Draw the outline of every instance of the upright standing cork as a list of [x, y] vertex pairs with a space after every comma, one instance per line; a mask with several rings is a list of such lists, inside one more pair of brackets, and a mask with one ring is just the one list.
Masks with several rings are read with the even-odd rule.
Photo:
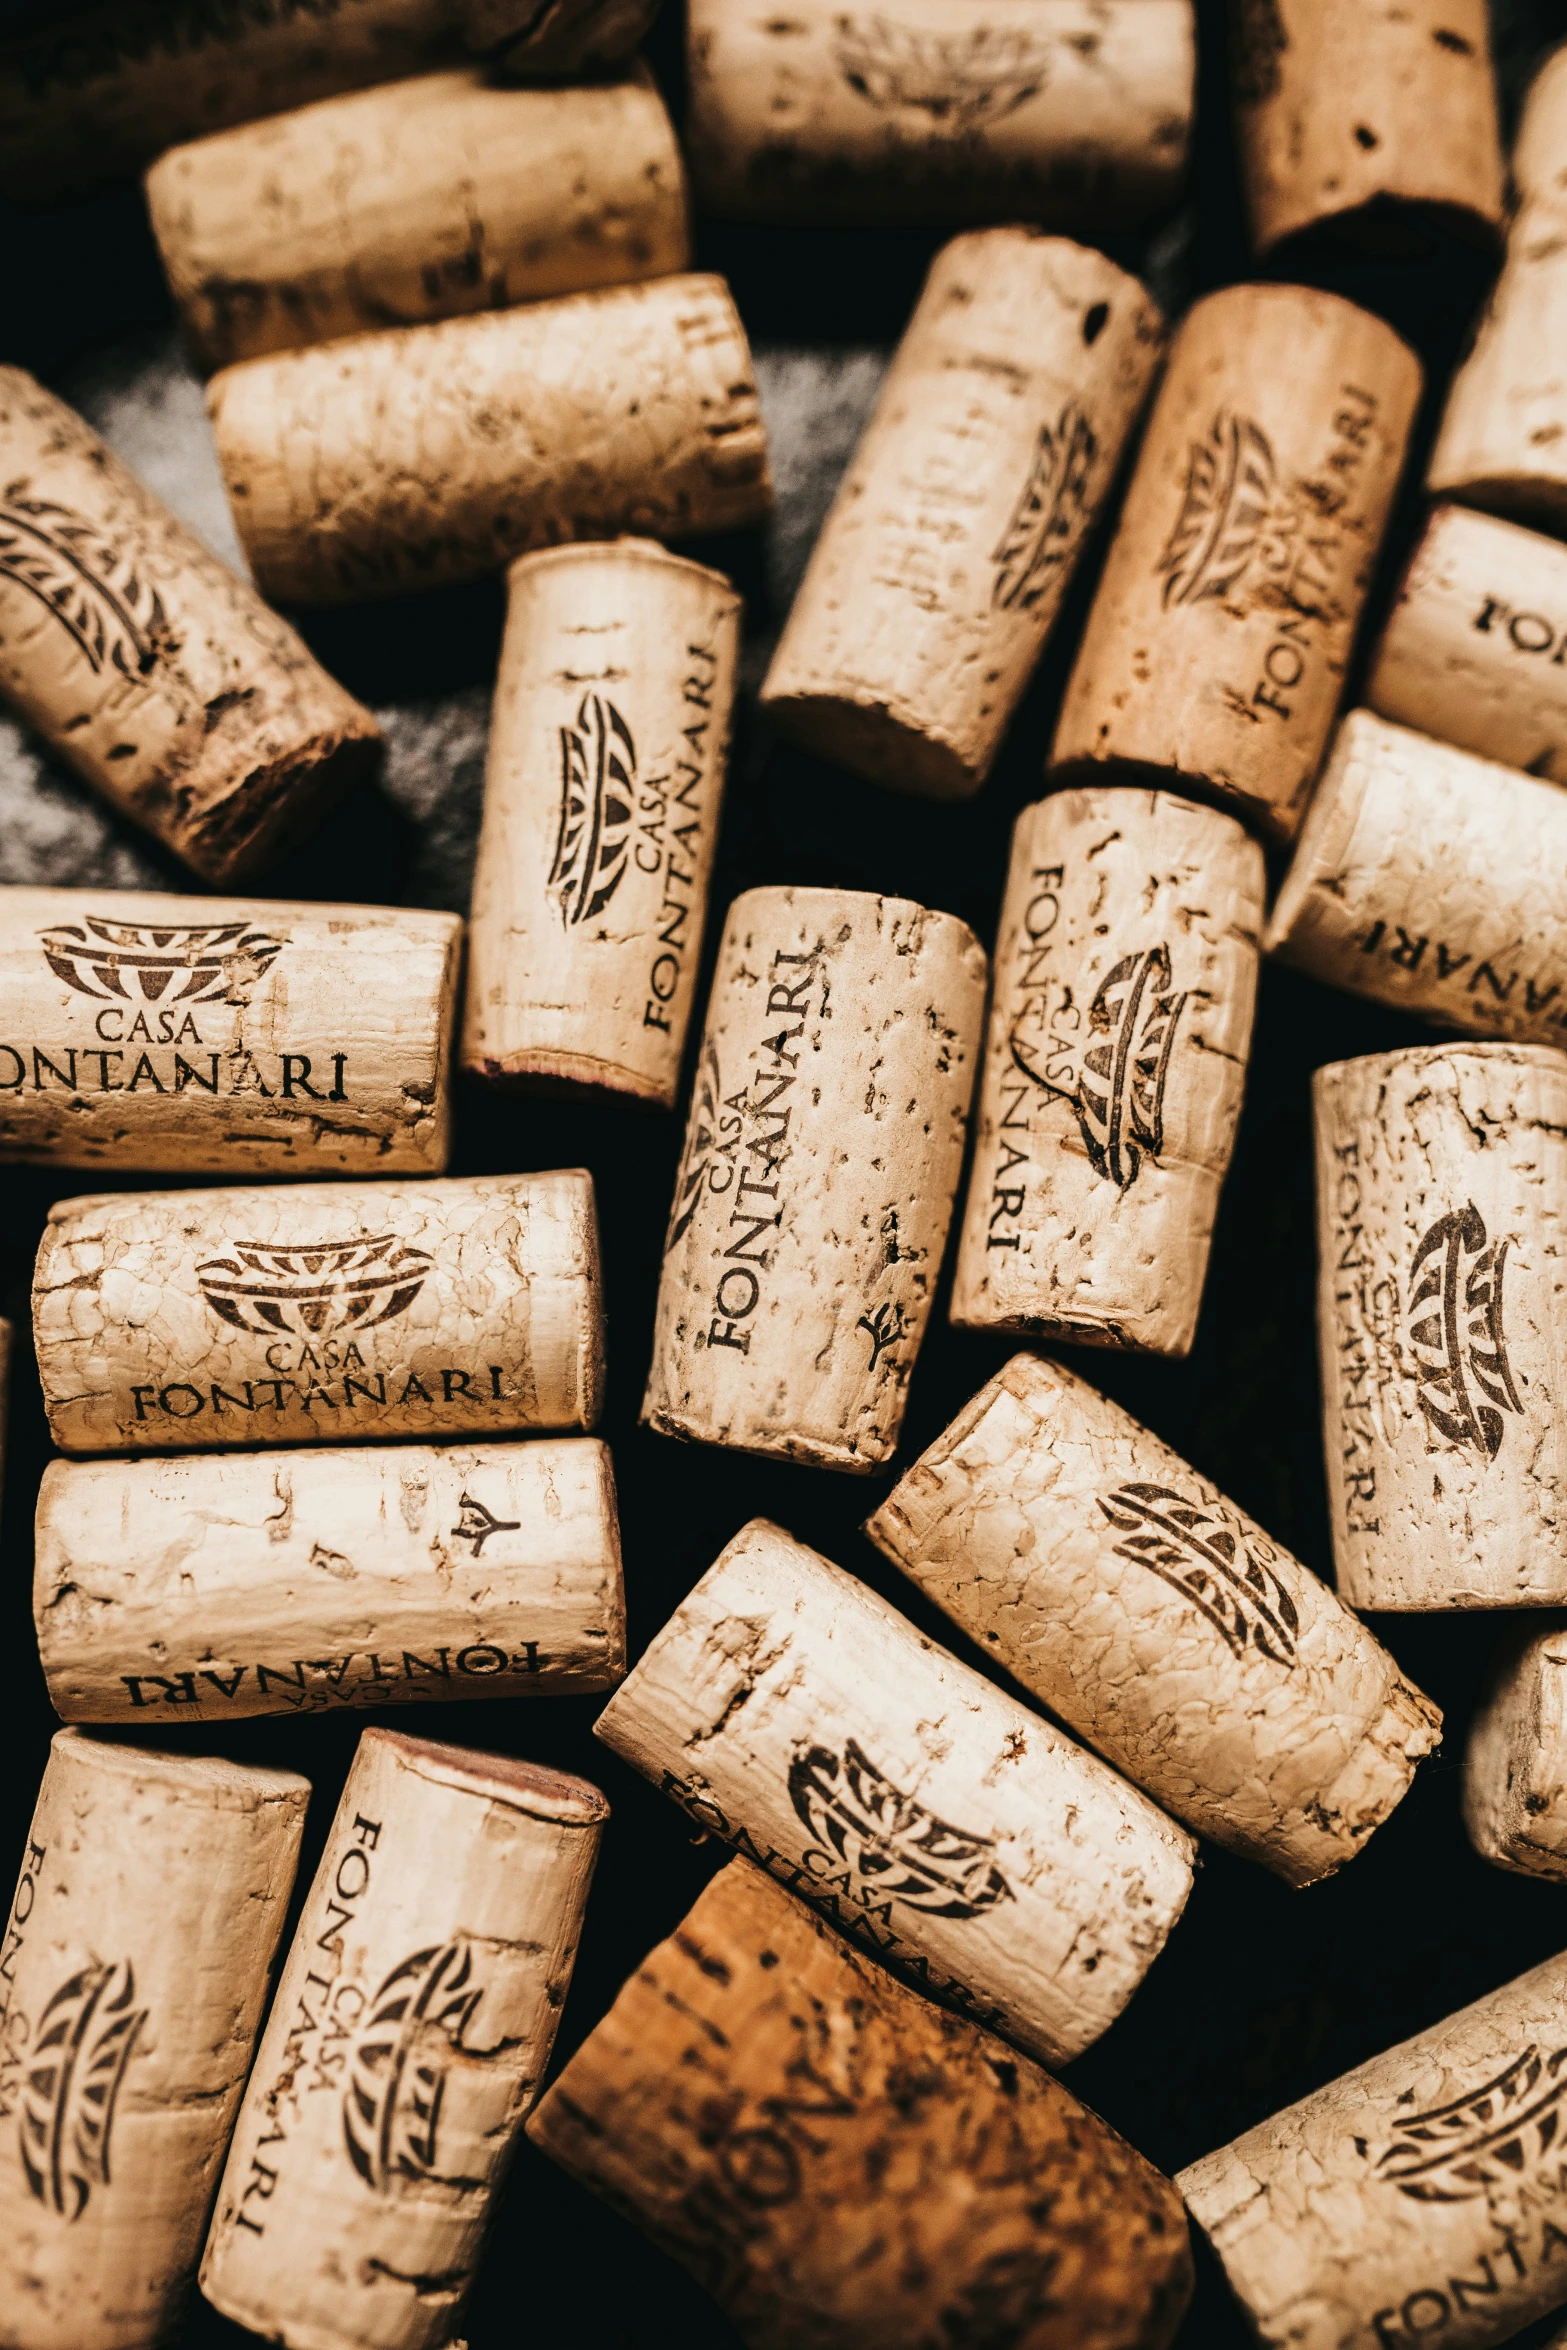
[[1343, 721], [1264, 937], [1266, 950], [1316, 978], [1466, 1034], [1561, 1045], [1567, 1025], [1567, 796], [1559, 789], [1358, 711]]
[[227, 2316], [291, 2350], [432, 2350], [448, 2342], [472, 2280], [488, 2210], [542, 2076], [570, 1978], [607, 1802], [590, 1782], [523, 1762], [372, 1729], [363, 1735], [288, 1957], [230, 2150], [201, 2272], [202, 2292]]
[[1115, 1773], [968, 1667], [925, 1640], [883, 1599], [778, 1528], [758, 1518], [743, 1528], [653, 1641], [595, 1725], [596, 1735], [683, 1806], [692, 1821], [734, 1843], [865, 1949], [1050, 2065], [1066, 2062], [1093, 2043], [1125, 2007], [1179, 1917], [1191, 1885], [1192, 1841]]
[[166, 274], [194, 353], [208, 367], [382, 327], [406, 325], [680, 271], [689, 260], [683, 172], [670, 118], [645, 67], [620, 81], [565, 90], [498, 86], [473, 67], [388, 84], [224, 132], [166, 153], [147, 174], [147, 199]]
[[51, 1702], [64, 1720], [166, 1725], [484, 1697], [587, 1693], [614, 1687], [625, 1667], [624, 1604], [613, 1476], [607, 1447], [589, 1438], [506, 1445], [372, 1448], [190, 1456], [140, 1461], [53, 1462], [45, 1469], [36, 1514], [34, 1617]]
[[942, 1261], [961, 1164], [983, 1014], [986, 957], [963, 922], [898, 899], [838, 890], [771, 888], [749, 891], [732, 905], [719, 953], [667, 1238], [643, 1420], [661, 1433], [868, 1474], [893, 1452]]
[[967, 797], [982, 785], [1044, 643], [1145, 399], [1163, 346], [1163, 317], [1139, 284], [1095, 251], [1023, 228], [999, 228], [954, 240], [937, 257], [865, 433], [820, 536], [762, 690], [762, 706], [786, 735], [874, 780], [940, 798]]
[[962, 1328], [1038, 1331], [1076, 1342], [1186, 1354], [1195, 1335], [1215, 1214], [1234, 1142], [1250, 1041], [1264, 903], [1263, 855], [1233, 818], [1165, 793], [1120, 788], [1059, 792], [1023, 812], [1015, 828], [1001, 920], [967, 1207], [961, 1229], [951, 1317]]
[[331, 605], [479, 576], [540, 545], [636, 530], [662, 539], [759, 522], [771, 505], [766, 443], [744, 331], [722, 278], [685, 275], [494, 314], [348, 339], [327, 348], [250, 361], [214, 378], [207, 399], [235, 524], [263, 591], [278, 600]]
[[542, 2151], [626, 2216], [710, 2289], [752, 2350], [906, 2350], [915, 2343], [974, 2350], [1003, 2341], [1019, 2350], [1164, 2350], [1190, 2297], [1191, 2265], [1186, 2217], [1170, 2184], [1044, 2071], [897, 1983], [741, 1859], [721, 1870], [668, 1941], [654, 1949], [536, 2107], [527, 2134]]
[[1464, 1760], [1463, 1810], [1470, 1840], [1484, 1857], [1516, 1873], [1559, 1880], [1567, 1877], [1567, 1628], [1567, 1619], [1525, 1619], [1502, 1644], [1471, 1727]]
[[84, 779], [215, 886], [250, 878], [316, 822], [337, 794], [368, 771], [380, 733], [369, 713], [322, 671], [296, 634], [139, 483], [78, 416], [17, 368], [0, 368], [0, 691]]
[[818, 223], [1031, 220], [1101, 236], [1135, 227], [1175, 201], [1186, 157], [1194, 96], [1194, 26], [1191, 0], [900, 0], [895, 15], [807, 0], [782, 12], [760, 0], [694, 0], [688, 15], [689, 142], [694, 173], [706, 207], [739, 219]]
[[450, 1151], [450, 1054], [463, 924], [454, 916], [383, 908], [16, 887], [0, 889], [0, 1160], [167, 1171], [266, 1174], [441, 1171]]
[[1504, 219], [1504, 178], [1488, 11], [1484, 0], [1400, 0], [1398, 5], [1368, 5], [1366, 0], [1235, 0], [1231, 13], [1237, 145], [1254, 249], [1261, 255], [1308, 231], [1327, 232], [1334, 243], [1380, 261], [1437, 249], [1447, 239], [1494, 247]]
[[140, 2350], [171, 2339], [178, 2326], [260, 2022], [298, 1858], [310, 1783], [294, 1773], [111, 1743], [69, 1729], [54, 1736], [6, 1929], [0, 1975], [0, 2333], [10, 2350]]
[[475, 875], [463, 1043], [464, 1067], [485, 1080], [583, 1084], [673, 1108], [695, 987], [725, 775], [742, 606], [728, 579], [644, 540], [557, 549], [521, 559], [510, 574], [508, 617], [488, 749], [483, 820]]
[[51, 1209], [34, 1273], [33, 1314], [39, 1373], [53, 1441], [67, 1454], [510, 1434], [521, 1430], [591, 1428], [600, 1408], [603, 1365], [602, 1299], [592, 1176], [579, 1170], [528, 1176], [112, 1194], [60, 1201]]
[[1536, 1606], [1567, 1600], [1567, 1559], [1559, 1531], [1567, 1484], [1567, 1395], [1563, 1382], [1567, 1300], [1567, 1055], [1539, 1047], [1462, 1043], [1369, 1057], [1319, 1069], [1314, 1083], [1319, 1234], [1319, 1331], [1331, 1513], [1339, 1592], [1357, 1609], [1410, 1610]]
[[1024, 1354], [1001, 1370], [904, 1477], [866, 1527], [871, 1539], [984, 1650], [1116, 1767], [1188, 1825], [1304, 1886], [1351, 1860], [1404, 1795], [1417, 1764], [1438, 1742], [1441, 1715], [1334, 1594], [1160, 1440], [1064, 1367]]
[[1177, 336], [1063, 703], [1051, 756], [1053, 766], [1169, 780], [1225, 802], [1272, 839], [1289, 840], [1299, 826], [1339, 701], [1354, 633], [1399, 474], [1422, 383], [1418, 361], [1386, 324], [1333, 295], [1290, 285], [1240, 285], [1212, 294], [1192, 308]]
[[1557, 2305], [1566, 2293], [1559, 2203], [1561, 2106], [1567, 2094], [1567, 1959], [1558, 1956], [1354, 2070], [1176, 2175], [1189, 2209], [1212, 2243], [1261, 2340], [1301, 2350], [1409, 2350], [1435, 2342], [1444, 2350], [1488, 2350]]

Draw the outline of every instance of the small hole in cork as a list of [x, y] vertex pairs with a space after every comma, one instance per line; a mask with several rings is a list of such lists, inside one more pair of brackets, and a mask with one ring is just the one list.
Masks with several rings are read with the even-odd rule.
[[1086, 345], [1092, 346], [1104, 329], [1109, 317], [1109, 305], [1102, 301], [1092, 305], [1085, 314], [1082, 326], [1083, 339]]

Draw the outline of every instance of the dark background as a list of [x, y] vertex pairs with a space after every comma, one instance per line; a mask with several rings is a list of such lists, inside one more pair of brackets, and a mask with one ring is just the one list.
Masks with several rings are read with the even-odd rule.
[[[1122, 2020], [1064, 2077], [1153, 2161], [1169, 2171], [1567, 1945], [1567, 1890], [1490, 1869], [1466, 1845], [1457, 1808], [1462, 1741], [1500, 1621], [1434, 1616], [1374, 1620], [1402, 1667], [1446, 1709], [1448, 1742], [1362, 1857], [1327, 1885], [1294, 1893], [1261, 1869], [1206, 1846], [1188, 1912]], [[771, 529], [689, 550], [731, 571], [748, 601], [742, 695], [709, 932], [709, 958], [729, 899], [756, 883], [818, 883], [899, 893], [965, 917], [987, 943], [993, 938], [1013, 817], [1032, 798], [1096, 565], [1087, 566], [990, 784], [973, 804], [937, 808], [866, 786], [771, 740], [754, 695], [805, 558], [939, 237], [737, 230], [699, 222], [696, 263], [728, 273], [755, 348], [780, 497]], [[1265, 968], [1244, 1120], [1219, 1225], [1199, 1342], [1186, 1364], [1077, 1354], [1076, 1363], [1319, 1572], [1330, 1573], [1314, 1336], [1309, 1071], [1326, 1061], [1430, 1039], [1430, 1030]], [[456, 1174], [586, 1165], [595, 1173], [606, 1253], [611, 1373], [605, 1422], [619, 1482], [633, 1656], [749, 1516], [767, 1514], [872, 1584], [940, 1642], [970, 1652], [858, 1532], [897, 1474], [858, 1479], [671, 1444], [636, 1426], [681, 1121], [470, 1093], [458, 1105]], [[384, 776], [269, 885], [269, 894], [466, 909], [503, 594], [492, 584], [308, 621], [319, 655], [381, 718], [391, 745]], [[234, 553], [194, 376], [183, 357], [135, 190], [45, 216], [0, 215], [0, 357], [27, 365], [79, 408], [221, 552]], [[473, 2350], [538, 2332], [602, 2350], [679, 2332], [691, 2350], [719, 2350], [738, 2339], [685, 2275], [524, 2143], [500, 2206], [467, 2327]], [[429, 1734], [580, 1770], [606, 1787], [613, 1809], [555, 2061], [570, 2054], [726, 1856], [590, 1736], [597, 1699], [453, 1705], [421, 1719]], [[0, 1876], [20, 1849], [54, 1721], [38, 1667], [29, 1606], [32, 1507], [48, 1448], [26, 1330], [30, 1265], [48, 1204], [87, 1180], [13, 1169], [0, 1178], [0, 1302], [17, 1332], [0, 1561], [9, 1768], [0, 1778]], [[188, 874], [132, 833], [0, 715], [0, 881], [195, 889]], [[1229, 137], [1221, 0], [1199, 0], [1203, 56], [1194, 174], [1187, 207], [1127, 260], [1171, 308], [1249, 271]], [[1448, 259], [1356, 276], [1327, 258], [1312, 273], [1392, 316], [1425, 357], [1433, 389], [1408, 477], [1417, 484], [1440, 396], [1484, 292], [1484, 273]], [[402, 1714], [240, 1724], [208, 1737], [227, 1754], [301, 1768], [316, 1786], [300, 1882], [307, 1885], [361, 1727]], [[899, 1469], [930, 1441], [1012, 1349], [948, 1329], [943, 1289], [915, 1377]], [[1507, 126], [1543, 51], [1567, 35], [1567, 0], [1497, 0], [1493, 15]], [[1204, 2259], [1181, 2350], [1223, 2350], [1248, 2338], [1216, 2270]], [[1420, 526], [1419, 495], [1405, 491], [1365, 637]], [[680, 104], [680, 27], [672, 0], [649, 48], [671, 102]], [[252, 2340], [197, 2302], [184, 2339], [203, 2350]]]

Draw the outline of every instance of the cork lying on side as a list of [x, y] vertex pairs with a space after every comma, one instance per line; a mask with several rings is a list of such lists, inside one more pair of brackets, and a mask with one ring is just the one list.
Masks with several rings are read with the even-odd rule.
[[543, 2152], [630, 2219], [709, 2288], [752, 2350], [898, 2350], [938, 2340], [950, 2350], [981, 2350], [1001, 2336], [1020, 2350], [1165, 2350], [1190, 2297], [1191, 2265], [1186, 2217], [1170, 2184], [1053, 2079], [970, 2024], [932, 2007], [842, 1941], [748, 1863], [735, 1859], [713, 1880], [672, 1936], [655, 1948], [534, 2110], [527, 2134]]
[[1192, 1840], [1113, 1771], [972, 1670], [921, 1637], [893, 1608], [819, 1555], [759, 1518], [734, 1539], [651, 1644], [595, 1725], [596, 1735], [679, 1803], [698, 1826], [736, 1844], [863, 1948], [1049, 2065], [1066, 2062], [1092, 2044], [1125, 2007], [1179, 1917], [1191, 1886]]
[[297, 1862], [310, 1783], [295, 1773], [115, 1744], [69, 1729], [54, 1736], [6, 1928], [0, 2009], [0, 2328], [11, 2350], [142, 2350], [177, 2333], [266, 1999]]
[[50, 1435], [64, 1453], [208, 1449], [429, 1437], [501, 1436], [525, 1430], [592, 1428], [600, 1409], [603, 1374], [603, 1309], [592, 1176], [581, 1170], [527, 1176], [111, 1194], [60, 1201], [51, 1209], [35, 1269], [32, 1319]]
[[1503, 1643], [1471, 1727], [1464, 1760], [1463, 1813], [1471, 1842], [1484, 1857], [1513, 1872], [1544, 1878], [1567, 1879], [1567, 1618], [1526, 1619]]
[[590, 1782], [531, 1764], [371, 1729], [362, 1737], [287, 1959], [237, 2124], [202, 2265], [202, 2292], [225, 2315], [291, 2350], [433, 2350], [449, 2341], [474, 2273], [487, 2214], [546, 2066], [570, 1978], [607, 1802]]

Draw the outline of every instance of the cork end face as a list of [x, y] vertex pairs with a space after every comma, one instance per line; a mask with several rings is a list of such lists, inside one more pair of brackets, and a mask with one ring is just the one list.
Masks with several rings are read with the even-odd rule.
[[374, 1728], [364, 1731], [360, 1747], [379, 1746], [404, 1767], [418, 1775], [543, 1820], [570, 1827], [597, 1828], [610, 1817], [610, 1803], [597, 1786], [583, 1778], [511, 1757], [458, 1747], [391, 1730]]
[[68, 1727], [56, 1732], [51, 1741], [51, 1760], [102, 1781], [160, 1785], [174, 1800], [186, 1799], [203, 1807], [239, 1804], [245, 1806], [281, 1799], [303, 1811], [312, 1790], [308, 1777], [284, 1768], [240, 1764], [219, 1756], [182, 1754], [133, 1742], [128, 1733]]
[[1500, 172], [1493, 192], [1484, 202], [1409, 195], [1383, 189], [1355, 204], [1301, 218], [1283, 213], [1253, 240], [1256, 257], [1308, 283], [1347, 263], [1377, 268], [1434, 270], [1474, 280], [1477, 301], [1494, 267], [1505, 227]]
[[[181, 821], [162, 822], [154, 809], [139, 817], [156, 836], [162, 838], [210, 885], [221, 888], [252, 882], [312, 835], [333, 808], [378, 771], [384, 739], [374, 719], [346, 697], [343, 721], [248, 769], [220, 796], [193, 810]], [[181, 778], [182, 793], [190, 779]]]
[[1567, 449], [1563, 453], [1560, 471], [1551, 468], [1543, 459], [1528, 471], [1470, 472], [1446, 458], [1440, 440], [1427, 473], [1426, 486], [1429, 495], [1524, 526], [1556, 534], [1567, 532]]
[[970, 760], [915, 719], [868, 695], [800, 691], [767, 684], [759, 701], [780, 733], [799, 746], [872, 782], [917, 796], [946, 801], [971, 798], [982, 788], [992, 759]]
[[1041, 1312], [1008, 1312], [992, 1309], [982, 1301], [962, 1301], [955, 1295], [949, 1318], [953, 1328], [981, 1334], [1014, 1335], [1054, 1345], [1073, 1345], [1180, 1360], [1188, 1357], [1194, 1344], [1198, 1317], [1195, 1307], [1177, 1312], [1124, 1310], [1101, 1320], [1054, 1316]]
[[628, 1104], [660, 1112], [672, 1111], [677, 1101], [676, 1081], [652, 1081], [642, 1072], [580, 1053], [544, 1048], [524, 1048], [504, 1053], [466, 1052], [461, 1063], [465, 1076], [494, 1090], [562, 1101], [597, 1102], [606, 1106]]
[[730, 1424], [701, 1425], [669, 1405], [656, 1402], [650, 1393], [644, 1402], [639, 1424], [659, 1434], [684, 1442], [719, 1446], [756, 1457], [785, 1460], [851, 1475], [870, 1475], [882, 1468], [895, 1451], [899, 1429], [894, 1429], [875, 1445], [835, 1444], [790, 1430], [736, 1434]]

